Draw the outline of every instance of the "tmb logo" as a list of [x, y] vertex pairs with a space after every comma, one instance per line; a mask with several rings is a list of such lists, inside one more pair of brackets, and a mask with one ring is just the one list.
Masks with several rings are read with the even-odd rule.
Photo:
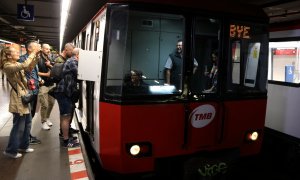
[[216, 112], [214, 106], [210, 105], [201, 105], [193, 110], [190, 116], [191, 123], [193, 127], [197, 128], [201, 128], [206, 126], [214, 119]]

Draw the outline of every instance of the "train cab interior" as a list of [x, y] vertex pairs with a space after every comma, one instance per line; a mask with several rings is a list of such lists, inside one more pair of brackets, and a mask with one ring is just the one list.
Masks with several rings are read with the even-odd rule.
[[[168, 57], [176, 48], [177, 41], [183, 37], [185, 24], [183, 16], [177, 15], [158, 13], [148, 13], [136, 11], [130, 11], [130, 13], [119, 12], [112, 15], [112, 20], [110, 24], [111, 32], [109, 41], [110, 42], [107, 67], [108, 69], [106, 85], [107, 89], [106, 93], [109, 94], [111, 93], [121, 95], [121, 88], [124, 83], [124, 78], [129, 71], [136, 70], [141, 71], [143, 75], [142, 78], [146, 86], [149, 86], [149, 93], [143, 95], [149, 95], [150, 91], [154, 94], [166, 94], [181, 93], [173, 87], [164, 87], [164, 66]], [[123, 18], [121, 21], [115, 21], [118, 19]], [[113, 92], [115, 87], [118, 91]], [[182, 67], [180, 71], [184, 71]]]
[[[265, 58], [267, 54], [267, 47], [263, 45], [267, 40], [266, 26], [255, 23], [244, 22], [238, 20], [230, 22], [230, 26], [224, 23], [221, 17], [212, 16], [206, 17], [200, 15], [191, 20], [179, 14], [144, 12], [133, 10], [121, 10], [117, 8], [113, 8], [110, 19], [109, 25], [107, 63], [107, 69], [105, 89], [106, 98], [111, 100], [116, 99], [122, 96], [124, 98], [128, 97], [133, 98], [138, 95], [152, 96], [159, 95], [182, 95], [194, 97], [198, 97], [202, 94], [209, 96], [216, 96], [221, 90], [218, 84], [218, 79], [226, 81], [226, 88], [222, 87], [229, 94], [241, 94], [266, 93], [266, 83], [262, 80], [266, 75], [267, 62], [259, 60]], [[179, 74], [181, 74], [179, 86], [166, 84], [165, 69], [166, 62], [170, 54], [176, 51], [176, 45], [178, 40], [183, 40], [183, 59]], [[139, 90], [126, 87], [124, 81], [129, 72], [137, 70], [143, 74], [140, 78], [144, 84]], [[221, 47], [220, 41], [228, 41], [228, 37], [219, 34], [230, 33], [229, 47], [225, 46]], [[193, 27], [191, 32], [186, 32], [186, 26], [192, 26], [186, 22], [192, 20]], [[223, 76], [217, 77], [217, 66], [223, 66], [221, 72]], [[233, 50], [228, 54], [222, 54], [222, 49], [230, 48]], [[214, 63], [211, 56], [219, 56]], [[191, 39], [186, 40], [188, 34], [192, 34]], [[255, 59], [250, 56], [253, 52], [256, 54]], [[248, 50], [246, 51], [240, 51], [241, 47]], [[218, 53], [213, 55], [213, 52]], [[212, 80], [214, 75], [215, 80]]]

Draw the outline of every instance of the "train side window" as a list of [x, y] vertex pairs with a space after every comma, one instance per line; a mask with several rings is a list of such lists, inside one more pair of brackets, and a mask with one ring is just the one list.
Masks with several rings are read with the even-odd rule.
[[227, 93], [235, 93], [247, 95], [247, 94], [260, 93], [266, 93], [267, 83], [264, 79], [265, 79], [267, 75], [268, 61], [267, 63], [268, 55], [268, 36], [266, 26], [259, 24], [250, 23], [242, 22], [236, 21], [238, 22], [231, 22], [229, 26], [230, 47], [231, 51], [229, 51], [227, 74]]
[[244, 86], [251, 87], [255, 87], [257, 76], [257, 72], [259, 65], [258, 67], [259, 62], [260, 50], [261, 43], [257, 42], [252, 42], [254, 43], [249, 43], [248, 50], [246, 65], [244, 82]]
[[239, 41], [233, 41], [231, 45], [232, 55], [232, 77], [231, 75], [232, 80], [231, 80], [233, 84], [240, 84], [240, 64], [241, 60], [240, 59], [241, 45]]

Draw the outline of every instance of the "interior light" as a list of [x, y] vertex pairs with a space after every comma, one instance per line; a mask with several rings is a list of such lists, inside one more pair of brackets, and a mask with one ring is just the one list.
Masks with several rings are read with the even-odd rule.
[[156, 94], [169, 94], [173, 93], [176, 89], [175, 86], [171, 85], [161, 86], [158, 85], [154, 85], [149, 87], [151, 93]]

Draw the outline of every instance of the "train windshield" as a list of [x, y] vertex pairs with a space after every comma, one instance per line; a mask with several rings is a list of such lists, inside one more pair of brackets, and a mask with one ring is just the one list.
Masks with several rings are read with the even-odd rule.
[[[161, 13], [157, 13], [143, 12], [130, 10], [122, 5], [111, 9], [110, 17], [109, 30], [107, 72], [105, 91], [106, 97], [114, 98], [123, 97], [121, 98], [131, 97], [171, 95], [177, 95], [182, 93], [182, 87], [183, 61], [184, 57], [182, 49], [182, 38], [184, 33], [185, 21], [184, 17], [180, 15]], [[169, 80], [166, 82], [167, 70], [169, 74]]]
[[142, 99], [145, 97], [176, 96], [179, 98], [194, 97], [216, 97], [219, 95], [238, 96], [237, 95], [253, 96], [253, 94], [266, 94], [266, 88], [268, 45], [268, 40], [267, 27], [262, 24], [238, 20], [231, 20], [225, 21], [221, 16], [201, 16], [196, 14], [192, 17], [181, 14], [175, 14], [156, 12], [139, 11], [130, 9], [128, 5], [110, 5], [109, 15], [107, 48], [106, 76], [104, 84], [104, 96], [112, 100], [116, 100], [130, 98], [137, 98]]

